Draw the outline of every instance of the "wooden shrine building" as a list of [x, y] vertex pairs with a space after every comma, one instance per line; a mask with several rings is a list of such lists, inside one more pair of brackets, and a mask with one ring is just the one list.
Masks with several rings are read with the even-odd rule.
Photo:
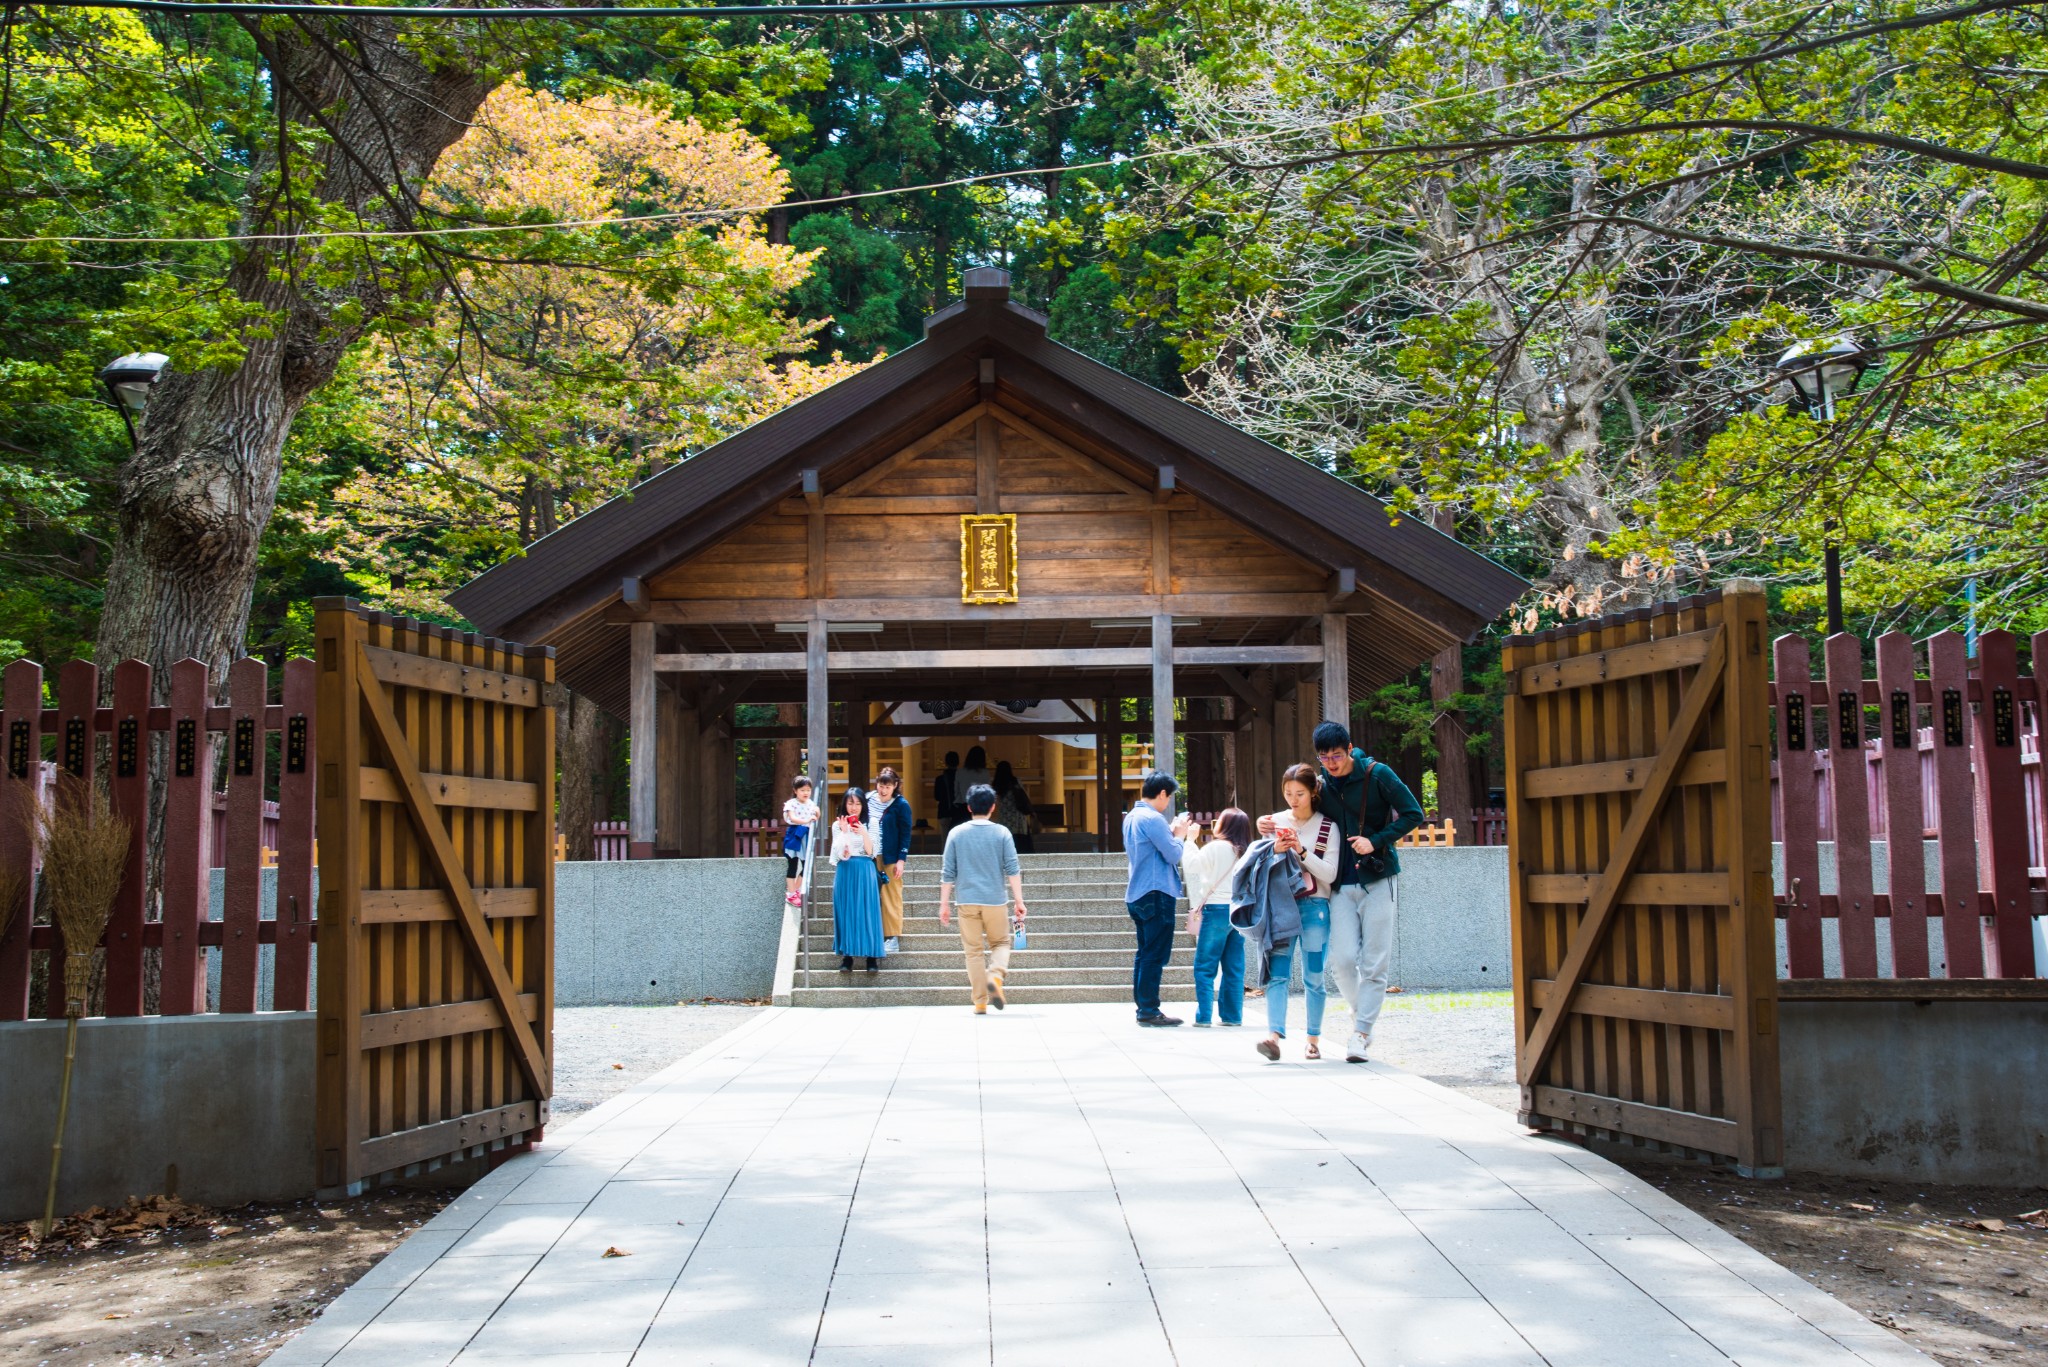
[[1044, 317], [1011, 301], [1005, 271], [968, 270], [963, 301], [929, 318], [923, 341], [645, 481], [457, 591], [453, 601], [484, 632], [556, 648], [560, 679], [630, 723], [630, 832], [636, 855], [732, 853], [735, 738], [784, 734], [774, 726], [735, 733], [737, 703], [802, 703], [809, 757], [835, 753], [833, 789], [894, 763], [920, 818], [931, 818], [931, 781], [947, 751], [979, 745], [1015, 766], [1052, 834], [1073, 845], [1112, 846], [1128, 792], [1152, 755], [1173, 755], [1176, 731], [1224, 735], [1240, 803], [1257, 812], [1277, 807], [1280, 770], [1309, 757], [1312, 725], [1492, 622], [1526, 587], [1518, 577], [1414, 519], [1390, 520], [1381, 502], [1303, 461], [1048, 339]]

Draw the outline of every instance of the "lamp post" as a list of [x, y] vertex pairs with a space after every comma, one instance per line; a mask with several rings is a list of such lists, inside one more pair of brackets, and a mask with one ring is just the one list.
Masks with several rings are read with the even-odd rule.
[[135, 422], [146, 410], [150, 388], [161, 376], [168, 364], [168, 357], [161, 353], [128, 353], [107, 364], [97, 374], [97, 378], [108, 391], [111, 405], [121, 412], [133, 446], [139, 444]]
[[[1873, 359], [1859, 341], [1839, 336], [1817, 350], [1805, 343], [1796, 344], [1781, 355], [1773, 368], [1790, 383], [1815, 419], [1832, 423], [1836, 417], [1835, 396], [1853, 391]], [[1829, 538], [1824, 549], [1824, 570], [1829, 635], [1844, 631], [1839, 545], [1833, 539], [1835, 523], [1831, 518], [1823, 524]]]

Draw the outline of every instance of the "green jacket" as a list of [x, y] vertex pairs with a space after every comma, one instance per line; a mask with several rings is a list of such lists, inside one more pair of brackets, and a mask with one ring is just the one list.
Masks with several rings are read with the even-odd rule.
[[1345, 838], [1341, 853], [1337, 886], [1357, 883], [1358, 856], [1351, 850], [1350, 837], [1365, 835], [1387, 862], [1389, 877], [1401, 871], [1395, 842], [1424, 822], [1424, 813], [1411, 791], [1389, 766], [1374, 761], [1360, 749], [1352, 749], [1353, 770], [1342, 778], [1325, 773], [1318, 805], [1320, 811], [1338, 824]]

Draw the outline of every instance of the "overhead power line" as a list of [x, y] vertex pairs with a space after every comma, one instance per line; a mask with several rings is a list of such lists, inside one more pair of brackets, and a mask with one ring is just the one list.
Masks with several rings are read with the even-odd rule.
[[42, 0], [37, 9], [109, 9], [186, 15], [225, 14], [328, 16], [423, 19], [529, 19], [591, 22], [618, 19], [754, 17], [826, 17], [958, 11], [1105, 7], [1129, 0], [853, 0], [849, 3], [709, 4], [700, 6], [534, 7], [527, 6], [463, 7], [437, 5], [379, 5], [296, 3], [288, 0], [124, 0]]

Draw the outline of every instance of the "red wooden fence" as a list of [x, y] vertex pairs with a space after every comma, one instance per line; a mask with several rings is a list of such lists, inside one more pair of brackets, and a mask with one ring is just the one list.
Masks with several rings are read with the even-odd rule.
[[[1824, 976], [1824, 921], [1837, 922], [1842, 977], [1930, 977], [1929, 925], [1938, 927], [1950, 977], [2035, 977], [2033, 917], [2040, 912], [2048, 834], [2040, 761], [2043, 699], [2037, 677], [2019, 673], [2017, 637], [2001, 630], [1981, 634], [1977, 660], [1967, 659], [1963, 636], [1951, 630], [1917, 643], [1898, 632], [1877, 639], [1871, 677], [1863, 641], [1843, 633], [1827, 640], [1818, 677], [1805, 640], [1784, 636], [1775, 643], [1773, 834], [1783, 842], [1784, 879], [1779, 901], [1791, 978]], [[1835, 843], [1837, 891], [1821, 894], [1819, 842]], [[1890, 874], [1879, 889], [1871, 855], [1872, 840], [1884, 841]], [[1935, 892], [1928, 892], [1925, 840], [1937, 840]], [[1890, 962], [1880, 963], [1877, 920], [1890, 922]], [[2048, 658], [2048, 632], [2032, 638], [2033, 660]]]
[[[261, 944], [274, 945], [271, 1004], [277, 1010], [307, 1009], [314, 928], [314, 669], [307, 659], [286, 662], [280, 701], [268, 701], [268, 670], [260, 659], [243, 659], [229, 669], [226, 705], [217, 705], [204, 663], [187, 659], [172, 667], [163, 703], [148, 664], [125, 660], [112, 671], [112, 706], [100, 707], [100, 670], [77, 660], [58, 670], [55, 707], [45, 707], [43, 667], [27, 660], [8, 665], [0, 691], [0, 732], [7, 748], [0, 770], [0, 860], [26, 865], [31, 857], [16, 805], [48, 783], [45, 761], [87, 782], [107, 768], [112, 803], [132, 826], [127, 870], [105, 937], [105, 1015], [138, 1016], [146, 1009], [145, 949], [161, 949], [157, 1009], [166, 1016], [207, 1011], [206, 948], [218, 948], [221, 961], [219, 1011], [240, 1014], [258, 1009]], [[27, 1018], [35, 958], [59, 962], [65, 950], [58, 929], [17, 913], [0, 945], [0, 1021]], [[151, 755], [166, 778], [160, 882], [147, 885]], [[276, 852], [276, 919], [263, 919], [261, 901], [265, 846]], [[224, 868], [223, 920], [208, 921], [210, 868]], [[46, 1015], [62, 1016], [61, 994], [47, 993]], [[217, 847], [210, 829], [217, 806], [225, 836]], [[225, 774], [225, 793], [215, 800], [215, 769]], [[269, 752], [271, 735], [281, 737], [275, 758]]]

